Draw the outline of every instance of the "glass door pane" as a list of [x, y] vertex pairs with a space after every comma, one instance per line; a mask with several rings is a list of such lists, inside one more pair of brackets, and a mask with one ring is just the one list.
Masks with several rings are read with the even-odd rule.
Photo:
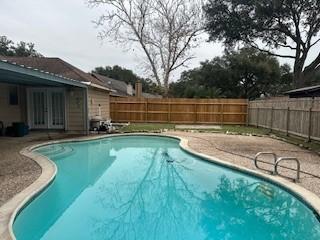
[[31, 105], [30, 103], [31, 109], [30, 108], [31, 115], [31, 122], [32, 128], [47, 128], [47, 105], [46, 96], [46, 92], [47, 91], [38, 89], [36, 90], [31, 90], [30, 95]]
[[64, 92], [60, 90], [51, 90], [49, 94], [49, 127], [51, 128], [60, 129], [64, 128], [65, 117], [64, 112], [65, 108], [64, 97]]

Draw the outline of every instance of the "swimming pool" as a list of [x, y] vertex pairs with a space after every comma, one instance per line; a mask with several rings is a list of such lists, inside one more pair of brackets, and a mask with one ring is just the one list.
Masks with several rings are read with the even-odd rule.
[[247, 240], [251, 239], [260, 240], [306, 239], [311, 240], [320, 239], [320, 224], [313, 212], [302, 202], [286, 191], [268, 182], [203, 160], [182, 150], [179, 145], [179, 140], [164, 137], [146, 136], [121, 136], [89, 141], [54, 144], [35, 149], [37, 152], [53, 160], [57, 166], [58, 172], [54, 181], [22, 210], [16, 218], [13, 227], [14, 234], [18, 240], [41, 239], [155, 239], [188, 239]]

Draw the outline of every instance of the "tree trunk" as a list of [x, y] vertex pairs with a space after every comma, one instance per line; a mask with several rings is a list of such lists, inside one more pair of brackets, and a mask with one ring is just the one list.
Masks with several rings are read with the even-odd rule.
[[164, 94], [165, 95], [163, 96], [167, 98], [169, 93], [169, 77], [170, 73], [166, 73], [163, 81]]
[[294, 72], [293, 79], [294, 87], [296, 88], [300, 88], [304, 87], [304, 80], [302, 72]]
[[305, 70], [302, 72], [294, 73], [294, 77], [293, 78], [294, 82], [294, 86], [297, 88], [301, 88], [309, 86], [311, 83], [312, 85], [312, 80], [315, 76], [316, 71], [314, 70]]
[[307, 70], [305, 69], [302, 74], [303, 82], [304, 83], [304, 87], [308, 86], [312, 84], [312, 81], [315, 76], [316, 72], [316, 70]]
[[293, 74], [294, 72], [293, 79], [294, 87], [297, 88], [299, 88], [304, 87], [303, 70], [304, 61], [301, 60], [303, 59], [297, 58], [296, 59], [294, 65]]

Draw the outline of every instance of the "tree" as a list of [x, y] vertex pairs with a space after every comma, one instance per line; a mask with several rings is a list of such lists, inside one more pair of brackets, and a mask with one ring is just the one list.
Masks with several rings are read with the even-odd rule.
[[14, 52], [12, 48], [13, 46], [13, 41], [8, 39], [6, 36], [0, 36], [0, 55], [5, 56], [10, 56], [14, 54]]
[[170, 85], [170, 94], [175, 97], [194, 98], [209, 98], [228, 97], [232, 97], [233, 95], [231, 92], [229, 95], [229, 91], [221, 85], [228, 85], [229, 78], [229, 74], [223, 67], [219, 65], [220, 58], [216, 58], [211, 61], [202, 62], [200, 67], [182, 73], [179, 80], [175, 82]]
[[236, 84], [239, 88], [239, 93], [240, 97], [244, 97], [250, 99], [260, 97], [260, 95], [273, 95], [279, 93], [273, 86], [277, 84], [281, 77], [281, 72], [280, 65], [276, 58], [272, 57], [267, 54], [260, 52], [252, 48], [244, 48], [236, 52], [234, 51], [226, 54], [226, 58], [228, 69], [230, 72], [233, 84]]
[[35, 50], [34, 45], [33, 43], [28, 43], [21, 41], [15, 45], [13, 41], [9, 39], [5, 36], [0, 36], [0, 55], [4, 56], [8, 56], [27, 57], [41, 57], [42, 55]]
[[111, 66], [101, 67], [97, 67], [91, 72], [95, 72], [97, 73], [111, 78], [129, 83], [133, 85], [137, 82], [136, 81], [140, 80], [141, 78], [139, 77], [131, 70], [116, 65], [112, 67]]
[[[227, 47], [236, 45], [236, 43], [248, 45], [270, 55], [278, 57], [292, 59], [294, 62], [294, 82], [297, 87], [307, 85], [320, 68], [320, 52], [309, 65], [305, 64], [311, 50], [317, 47], [320, 40], [319, 34], [320, 28], [320, 16], [319, 12], [320, 6], [320, 1], [316, 0], [281, 0], [269, 1], [263, 0], [259, 1], [247, 0], [210, 0], [204, 7], [206, 15], [206, 29], [210, 36], [210, 41], [223, 41]], [[289, 50], [290, 54], [282, 54], [272, 51], [280, 48]]]
[[149, 79], [142, 78], [137, 75], [131, 70], [116, 65], [112, 67], [111, 66], [101, 67], [96, 67], [92, 72], [112, 78], [118, 80], [131, 84], [133, 87], [137, 81], [140, 81], [142, 84], [143, 91], [149, 93], [157, 94], [161, 94], [161, 90], [154, 82]]
[[198, 45], [197, 37], [202, 31], [202, 6], [200, 0], [88, 0], [89, 4], [93, 6], [105, 5], [107, 14], [101, 16], [96, 23], [102, 28], [100, 35], [101, 39], [109, 38], [118, 43], [126, 45], [138, 45], [142, 51], [144, 56], [143, 61], [146, 70], [159, 86], [163, 87], [165, 94], [168, 92], [169, 83], [171, 79], [172, 72], [181, 67], [192, 58], [189, 50]]
[[291, 87], [292, 79], [290, 72], [290, 67], [287, 65], [280, 66], [276, 58], [252, 48], [244, 48], [237, 51], [226, 51], [222, 57], [217, 57], [210, 61], [202, 62], [200, 67], [183, 73], [177, 82], [171, 84], [171, 94], [176, 97], [203, 98], [228, 97], [229, 98], [246, 98], [253, 99], [261, 96], [262, 94], [266, 96], [280, 94], [287, 90]]

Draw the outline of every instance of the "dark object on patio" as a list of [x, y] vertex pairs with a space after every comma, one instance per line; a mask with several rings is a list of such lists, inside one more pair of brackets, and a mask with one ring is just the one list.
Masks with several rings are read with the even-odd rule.
[[29, 126], [27, 125], [25, 125], [24, 130], [24, 134], [27, 135], [29, 134]]
[[0, 121], [0, 136], [3, 136], [4, 134], [4, 125], [2, 121]]
[[106, 126], [104, 125], [102, 125], [100, 126], [98, 131], [101, 132], [99, 131], [103, 132], [106, 132], [108, 130]]
[[25, 134], [25, 123], [21, 122], [15, 122], [12, 124], [13, 130], [13, 135], [16, 137], [23, 137]]
[[6, 129], [5, 134], [7, 136], [13, 137], [14, 135], [13, 127], [12, 126], [8, 126]]

